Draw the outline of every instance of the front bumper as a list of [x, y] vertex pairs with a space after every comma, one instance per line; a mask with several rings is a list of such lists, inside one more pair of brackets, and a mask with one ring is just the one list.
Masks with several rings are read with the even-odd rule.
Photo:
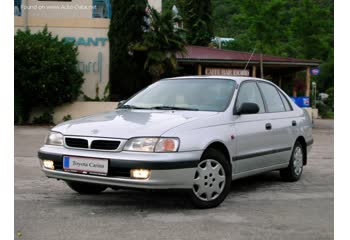
[[[151, 153], [129, 152], [113, 152], [93, 151], [70, 149], [65, 148], [61, 146], [55, 146], [45, 145], [39, 150], [38, 155], [40, 159], [41, 168], [47, 177], [65, 180], [86, 182], [114, 186], [135, 188], [158, 189], [188, 189], [192, 188], [195, 171], [200, 158], [203, 152], [199, 151], [168, 153]], [[98, 158], [109, 159], [109, 167], [111, 170], [120, 169], [137, 169], [142, 168], [151, 170], [151, 174], [149, 178], [144, 180], [136, 179], [124, 176], [102, 176], [90, 175], [66, 172], [62, 170], [52, 170], [44, 168], [41, 160], [52, 160], [58, 164], [62, 163], [63, 156], [74, 156]]]

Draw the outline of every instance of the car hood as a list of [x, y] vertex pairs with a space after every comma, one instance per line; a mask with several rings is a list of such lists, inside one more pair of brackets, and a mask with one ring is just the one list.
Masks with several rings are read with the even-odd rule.
[[190, 122], [198, 119], [202, 119], [217, 114], [217, 112], [191, 111], [161, 111], [157, 110], [153, 111], [145, 110], [137, 110], [122, 109], [112, 112], [102, 113], [62, 123], [53, 128], [52, 131], [60, 132], [65, 135], [88, 136], [98, 137], [119, 138], [127, 139], [138, 136], [160, 136], [167, 131], [182, 124]]

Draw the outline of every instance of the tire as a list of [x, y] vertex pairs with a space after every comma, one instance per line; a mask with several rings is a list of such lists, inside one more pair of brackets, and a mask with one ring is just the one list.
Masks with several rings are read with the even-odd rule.
[[107, 186], [95, 184], [82, 182], [72, 181], [66, 181], [66, 184], [73, 190], [81, 194], [98, 194], [104, 191], [107, 187]]
[[232, 179], [232, 173], [229, 161], [222, 153], [214, 149], [207, 149], [204, 153], [199, 163], [198, 163], [196, 172], [193, 181], [193, 188], [189, 191], [190, 199], [192, 203], [195, 207], [203, 209], [216, 207], [224, 201], [229, 192]]
[[294, 146], [293, 149], [289, 163], [288, 167], [280, 170], [280, 174], [281, 178], [285, 181], [292, 182], [298, 181], [300, 178], [302, 174], [303, 170], [303, 163], [305, 151], [304, 151], [303, 147], [299, 141], [297, 141]]

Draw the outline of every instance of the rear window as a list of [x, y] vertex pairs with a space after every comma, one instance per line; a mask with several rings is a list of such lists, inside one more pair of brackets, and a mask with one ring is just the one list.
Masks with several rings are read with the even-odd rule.
[[261, 89], [263, 95], [267, 106], [268, 112], [274, 113], [272, 112], [284, 112], [285, 110], [285, 108], [280, 95], [277, 90], [273, 85], [267, 83], [259, 82], [259, 85]]

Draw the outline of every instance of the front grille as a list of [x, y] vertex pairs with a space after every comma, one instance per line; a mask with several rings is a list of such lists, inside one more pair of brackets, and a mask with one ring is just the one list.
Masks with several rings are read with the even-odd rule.
[[93, 140], [90, 147], [91, 149], [106, 150], [116, 150], [118, 147], [120, 143], [120, 141], [104, 140]]
[[109, 167], [108, 171], [108, 175], [106, 176], [113, 177], [126, 177], [130, 178], [130, 170], [132, 169], [128, 168], [123, 168]]
[[88, 148], [88, 141], [86, 139], [74, 138], [65, 138], [66, 145], [69, 147], [78, 148]]

